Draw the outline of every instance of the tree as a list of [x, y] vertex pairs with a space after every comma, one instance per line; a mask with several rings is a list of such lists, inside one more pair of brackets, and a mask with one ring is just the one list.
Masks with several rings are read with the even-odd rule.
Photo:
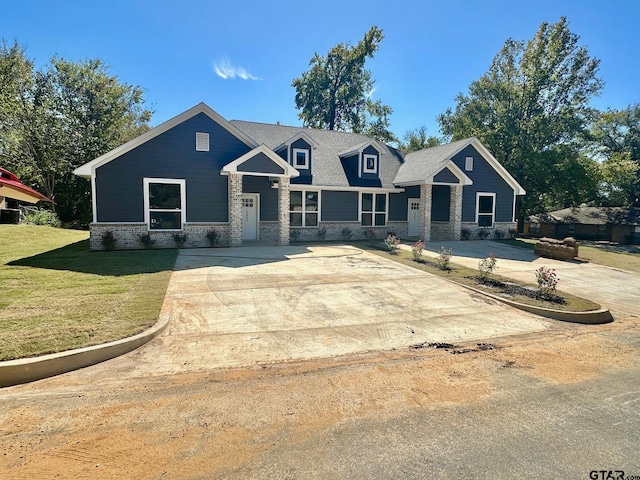
[[437, 146], [443, 143], [441, 138], [427, 135], [427, 129], [424, 125], [420, 127], [406, 132], [404, 138], [404, 142], [399, 142], [399, 149], [408, 153], [413, 152], [432, 147]]
[[370, 98], [374, 83], [369, 70], [365, 69], [365, 63], [368, 58], [372, 58], [383, 38], [382, 30], [375, 25], [364, 36], [356, 46], [341, 43], [330, 49], [325, 57], [315, 53], [309, 64], [311, 68], [293, 81], [292, 85], [296, 91], [295, 100], [296, 108], [301, 110], [298, 116], [306, 127], [334, 130], [349, 131], [368, 134], [383, 141], [396, 139], [388, 129], [388, 118], [392, 111], [390, 107], [383, 105], [379, 100], [373, 102]]
[[579, 136], [585, 131], [595, 112], [589, 107], [589, 100], [601, 91], [604, 82], [596, 76], [600, 60], [590, 57], [586, 48], [578, 45], [579, 37], [569, 30], [566, 18], [562, 17], [556, 24], [543, 23], [533, 38], [527, 42], [508, 39], [493, 61], [488, 71], [479, 79], [471, 83], [468, 95], [458, 94], [455, 110], [449, 109], [438, 117], [442, 132], [451, 139], [456, 140], [471, 136], [477, 136], [515, 177], [527, 191], [518, 208], [519, 217], [524, 218], [529, 213], [570, 206], [588, 200], [594, 193], [591, 184], [598, 180], [593, 165], [580, 157]]
[[[11, 109], [11, 123], [0, 131], [2, 135], [2, 153], [7, 162], [24, 180], [37, 185], [42, 192], [55, 201], [55, 208], [63, 222], [86, 226], [91, 219], [90, 184], [72, 174], [74, 168], [93, 159], [142, 133], [147, 129], [152, 112], [145, 109], [142, 88], [119, 82], [117, 77], [109, 75], [107, 67], [99, 60], [87, 60], [76, 63], [55, 56], [48, 66], [40, 71], [12, 77], [18, 86], [5, 94], [10, 99], [8, 104], [17, 105]], [[8, 64], [15, 56], [15, 48], [2, 50], [0, 65]], [[15, 65], [22, 64], [14, 60]]]

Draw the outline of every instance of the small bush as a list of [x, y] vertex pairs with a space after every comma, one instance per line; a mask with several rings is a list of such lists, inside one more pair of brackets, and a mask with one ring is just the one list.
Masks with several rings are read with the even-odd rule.
[[510, 238], [515, 238], [518, 232], [517, 233], [517, 229], [513, 228], [510, 228], [508, 231]]
[[556, 289], [559, 279], [554, 269], [551, 269], [545, 266], [542, 266], [535, 271], [535, 273], [537, 282], [541, 292], [546, 293], [550, 293]]
[[470, 240], [471, 236], [471, 232], [472, 233], [470, 229], [466, 227], [462, 227], [464, 228], [461, 228], [461, 240]]
[[219, 245], [220, 241], [220, 237], [219, 233], [215, 230], [210, 230], [205, 234], [206, 238], [209, 243], [210, 247], [216, 247]]
[[392, 254], [396, 254], [399, 247], [400, 240], [394, 235], [390, 232], [385, 239], [384, 243], [388, 251]]
[[450, 260], [452, 256], [452, 248], [446, 249], [441, 246], [440, 252], [438, 256], [435, 260], [440, 270], [450, 270]]
[[481, 228], [477, 230], [476, 234], [479, 239], [484, 240], [488, 237], [490, 236], [490, 232], [488, 229], [484, 228]]
[[290, 229], [290, 239], [293, 241], [297, 241], [299, 237], [300, 231], [297, 229]]
[[418, 241], [412, 245], [412, 250], [413, 260], [416, 261], [420, 261], [421, 259], [425, 243], [421, 241]]
[[326, 236], [327, 231], [325, 227], [320, 227], [322, 228], [319, 228], [316, 234], [318, 239], [320, 240], [324, 240]]
[[505, 233], [504, 230], [503, 230], [498, 229], [494, 231], [494, 236], [495, 234], [496, 239], [501, 239], [505, 237]]
[[48, 226], [59, 228], [62, 225], [56, 213], [52, 211], [48, 210], [26, 210], [21, 217], [21, 222], [23, 223], [35, 225]]
[[183, 248], [186, 242], [188, 237], [187, 233], [181, 232], [179, 233], [175, 233], [172, 235], [175, 245], [176, 243], [177, 248]]
[[479, 275], [480, 279], [485, 280], [489, 277], [490, 274], [494, 272], [497, 268], [497, 260], [492, 252], [489, 256], [479, 261]]
[[343, 240], [347, 241], [351, 240], [352, 236], [352, 231], [350, 228], [346, 227], [341, 230], [341, 236]]
[[366, 239], [370, 242], [375, 242], [378, 238], [375, 230], [371, 228], [369, 228], [364, 230], [364, 235]]
[[145, 249], [151, 249], [155, 243], [149, 232], [139, 235], [139, 239], [140, 241], [143, 245]]
[[103, 246], [105, 250], [110, 251], [114, 250], [117, 240], [114, 235], [112, 231], [109, 230], [104, 232], [101, 236], [101, 243]]

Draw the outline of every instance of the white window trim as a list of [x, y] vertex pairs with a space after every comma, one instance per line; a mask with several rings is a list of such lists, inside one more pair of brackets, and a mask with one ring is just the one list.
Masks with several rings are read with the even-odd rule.
[[[362, 172], [365, 173], [372, 173], [374, 174], [378, 172], [378, 156], [374, 154], [363, 154], [362, 168]], [[367, 161], [369, 158], [373, 158], [374, 162], [374, 168], [372, 169], [367, 168]]]
[[[496, 198], [496, 193], [490, 192], [476, 192], [475, 223], [478, 223], [479, 219], [479, 198], [487, 196], [493, 198], [492, 205], [492, 212], [491, 225], [485, 228], [493, 228], [495, 224]], [[488, 213], [482, 213], [482, 215], [488, 215]]]
[[[161, 231], [165, 232], [170, 231], [181, 231], [186, 221], [186, 179], [154, 178], [144, 178], [143, 181], [144, 209], [144, 215], [145, 223], [149, 231]], [[183, 226], [179, 229], [164, 229], [160, 230], [156, 229], [151, 229], [150, 224], [150, 213], [149, 184], [151, 183], [177, 184], [180, 185], [181, 203], [181, 224]], [[174, 212], [177, 210], [170, 210], [154, 209], [154, 211], [159, 211]]]
[[[302, 211], [295, 211], [289, 210], [289, 214], [294, 213], [302, 213], [302, 226], [295, 226], [291, 225], [290, 228], [319, 228], [321, 221], [321, 190], [313, 188], [308, 189], [291, 189], [290, 194], [295, 191], [296, 192], [301, 192], [303, 201], [302, 202]], [[306, 206], [305, 195], [309, 192], [318, 192], [318, 208], [317, 212], [318, 216], [318, 224], [314, 225], [306, 226]], [[311, 211], [308, 213], [316, 213]]]
[[201, 132], [196, 132], [196, 151], [200, 151], [207, 152], [210, 150], [209, 133]]
[[474, 158], [472, 157], [466, 157], [465, 160], [465, 171], [473, 171], [474, 163]]
[[[389, 207], [389, 195], [387, 192], [371, 191], [361, 191], [359, 195], [358, 218], [359, 223], [363, 227], [369, 227], [373, 228], [378, 227], [386, 227], [388, 223]], [[362, 205], [363, 202], [362, 199], [363, 194], [373, 194], [372, 210], [370, 211], [363, 212]], [[375, 210], [376, 204], [375, 199], [375, 195], [385, 195], [385, 212]], [[362, 213], [372, 213], [372, 225], [368, 225], [366, 226], [362, 224]], [[385, 214], [385, 221], [384, 225], [375, 225], [375, 214]]]
[[[294, 168], [301, 169], [308, 169], [309, 167], [309, 151], [308, 149], [298, 148], [293, 148], [292, 151], [292, 161], [291, 163]], [[305, 159], [305, 163], [302, 165], [297, 165], [297, 154], [300, 153], [304, 153]]]

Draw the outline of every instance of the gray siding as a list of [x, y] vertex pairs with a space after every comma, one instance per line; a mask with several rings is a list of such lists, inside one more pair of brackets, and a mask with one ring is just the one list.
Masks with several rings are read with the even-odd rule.
[[407, 221], [408, 205], [408, 198], [420, 198], [420, 186], [411, 186], [405, 188], [405, 191], [400, 193], [389, 193], [389, 206], [388, 221]]
[[[96, 198], [99, 222], [144, 222], [143, 201], [143, 177], [186, 179], [187, 222], [228, 222], [228, 208], [227, 177], [219, 174], [224, 165], [248, 152], [250, 148], [207, 116], [201, 113], [98, 168], [96, 176]], [[197, 152], [195, 148], [195, 132], [208, 132], [210, 136], [210, 152]]]
[[434, 176], [434, 182], [448, 183], [459, 184], [460, 182], [458, 178], [448, 169], [450, 168], [446, 168]]
[[272, 161], [268, 156], [263, 153], [259, 153], [259, 154], [238, 166], [238, 171], [245, 172], [279, 174], [283, 174], [284, 170]]
[[463, 187], [462, 222], [474, 222], [476, 209], [476, 193], [481, 192], [496, 193], [496, 211], [495, 222], [511, 222], [513, 215], [513, 208], [514, 194], [513, 190], [505, 181], [481, 155], [472, 146], [468, 146], [451, 159], [464, 171], [465, 158], [469, 156], [474, 158], [473, 171], [465, 171], [465, 173], [473, 181], [473, 185]]
[[321, 209], [322, 221], [359, 221], [358, 214], [359, 192], [351, 191], [346, 192], [342, 191], [321, 191]]
[[431, 221], [449, 221], [450, 213], [450, 186], [434, 185], [432, 188], [432, 202]]
[[278, 189], [272, 188], [268, 177], [243, 176], [243, 193], [256, 193], [260, 194], [260, 221], [278, 221]]

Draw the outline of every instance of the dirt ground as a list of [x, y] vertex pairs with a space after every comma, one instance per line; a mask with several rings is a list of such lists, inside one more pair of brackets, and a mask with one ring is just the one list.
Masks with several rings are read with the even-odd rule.
[[[522, 376], [533, 379], [537, 385], [564, 385], [580, 383], [616, 371], [640, 368], [640, 319], [632, 318], [597, 327], [556, 322], [544, 332], [486, 340], [496, 348], [457, 354], [449, 350], [430, 348], [408, 349], [252, 367], [119, 380], [115, 377], [86, 384], [71, 381], [74, 373], [0, 391], [0, 477], [4, 479], [91, 478], [251, 478], [246, 466], [275, 449], [286, 449], [333, 431], [345, 423], [360, 420], [390, 420], [408, 412], [440, 412], [453, 407], [485, 402], [499, 393], [502, 383], [497, 381], [498, 376]], [[476, 343], [459, 344], [459, 349], [476, 349]]]

